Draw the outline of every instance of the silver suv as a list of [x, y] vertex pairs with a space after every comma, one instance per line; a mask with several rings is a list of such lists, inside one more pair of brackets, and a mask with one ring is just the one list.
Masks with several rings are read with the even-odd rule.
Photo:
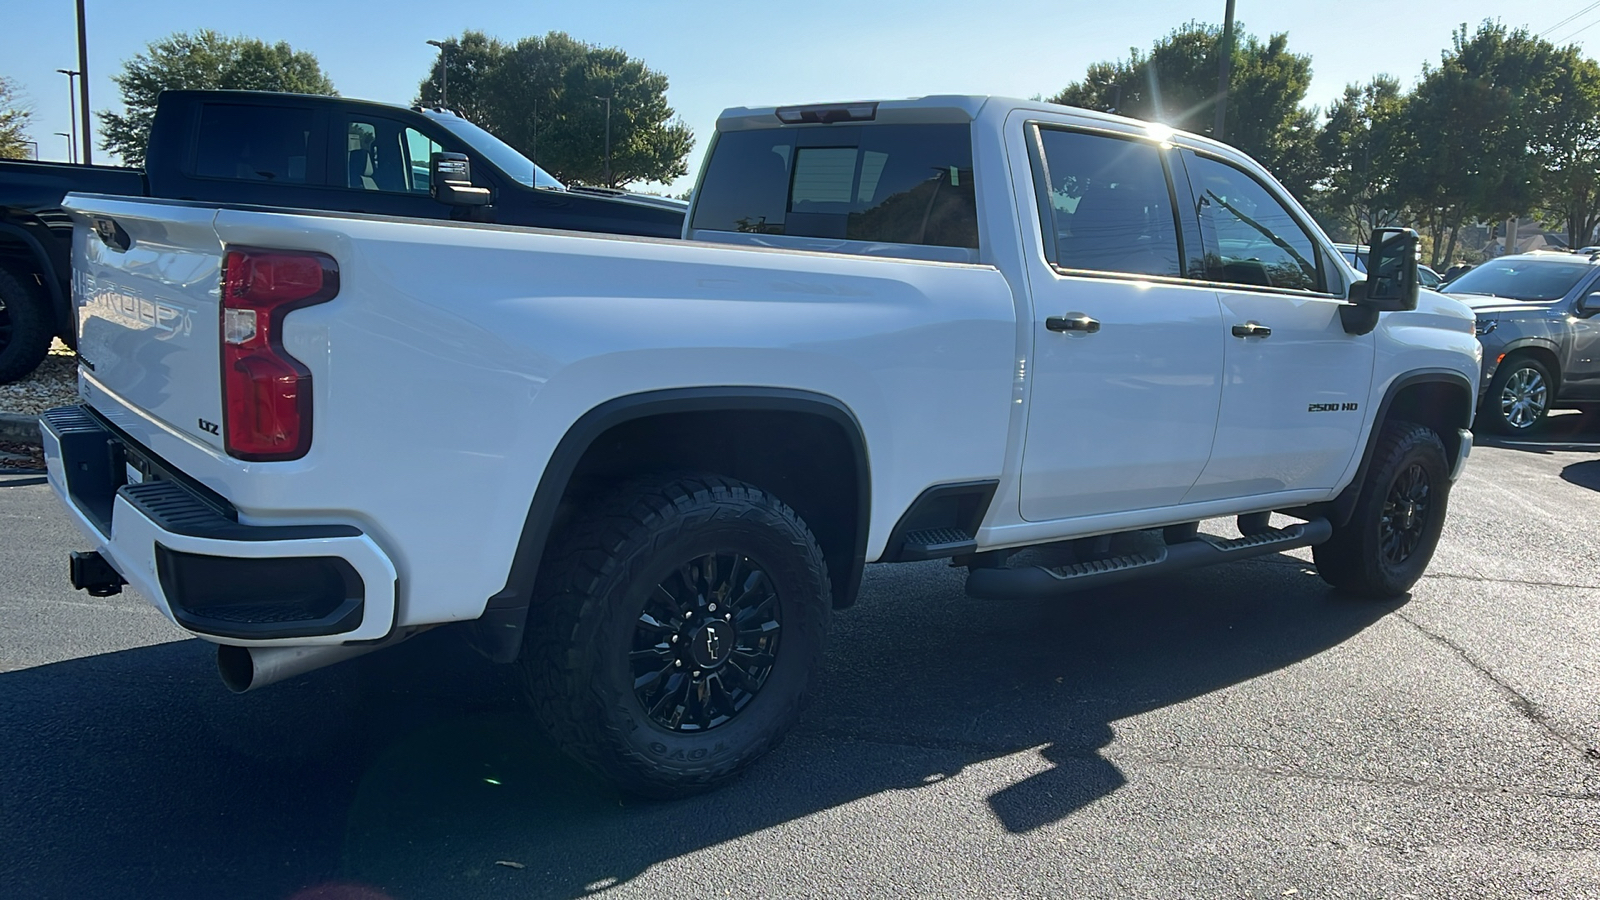
[[1600, 263], [1590, 257], [1565, 253], [1531, 253], [1500, 257], [1480, 265], [1444, 287], [1441, 291], [1469, 303], [1476, 315], [1476, 331], [1484, 351], [1478, 422], [1502, 434], [1525, 434], [1539, 427], [1551, 407], [1600, 403], [1600, 320]]

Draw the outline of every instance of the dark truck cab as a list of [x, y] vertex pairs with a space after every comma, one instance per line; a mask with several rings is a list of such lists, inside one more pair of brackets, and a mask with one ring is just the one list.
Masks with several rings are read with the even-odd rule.
[[[569, 230], [665, 237], [680, 237], [686, 205], [678, 201], [617, 191], [567, 187], [508, 145], [455, 113], [325, 96], [243, 91], [166, 91], [159, 99], [143, 169], [0, 160], [0, 384], [26, 376], [43, 357], [53, 334], [73, 342], [68, 279], [71, 223], [59, 206], [68, 192], [142, 196], [248, 206], [326, 210], [425, 219], [456, 219]], [[435, 154], [461, 154], [468, 162], [472, 184], [487, 191], [486, 205], [448, 202], [453, 192], [433, 190], [431, 163]]]

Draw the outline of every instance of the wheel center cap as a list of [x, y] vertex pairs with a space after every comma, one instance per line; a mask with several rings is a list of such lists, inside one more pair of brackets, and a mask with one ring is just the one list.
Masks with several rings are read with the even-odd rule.
[[736, 632], [732, 625], [726, 622], [713, 620], [696, 631], [689, 639], [689, 651], [695, 663], [702, 668], [713, 668], [723, 663], [731, 654], [735, 645]]

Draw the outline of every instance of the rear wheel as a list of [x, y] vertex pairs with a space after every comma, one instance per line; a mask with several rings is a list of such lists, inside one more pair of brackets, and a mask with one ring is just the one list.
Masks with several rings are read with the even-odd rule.
[[1346, 524], [1335, 529], [1331, 539], [1312, 548], [1317, 571], [1326, 582], [1348, 593], [1382, 599], [1402, 595], [1420, 579], [1434, 552], [1443, 527], [1450, 485], [1447, 451], [1435, 431], [1410, 422], [1391, 422], [1384, 426], [1352, 516]]
[[0, 269], [0, 383], [8, 383], [25, 377], [34, 371], [47, 354], [52, 338], [48, 305], [45, 294], [34, 285], [31, 276], [18, 276], [7, 269]]
[[1554, 398], [1554, 381], [1547, 367], [1533, 356], [1516, 356], [1503, 361], [1495, 373], [1485, 397], [1481, 414], [1491, 428], [1500, 434], [1511, 435], [1527, 434], [1535, 431], [1544, 421]]
[[629, 484], [593, 506], [551, 556], [530, 614], [522, 665], [531, 703], [544, 726], [565, 751], [627, 792], [654, 797], [680, 796], [718, 786], [774, 747], [798, 719], [824, 646], [831, 610], [831, 591], [822, 552], [804, 522], [776, 498], [748, 484], [712, 475], [663, 476]]

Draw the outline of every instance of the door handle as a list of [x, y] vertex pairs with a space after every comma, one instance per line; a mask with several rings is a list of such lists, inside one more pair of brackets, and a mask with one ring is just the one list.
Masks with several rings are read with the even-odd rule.
[[1260, 337], [1264, 338], [1270, 336], [1272, 332], [1271, 328], [1256, 322], [1251, 321], [1240, 325], [1233, 325], [1231, 331], [1233, 335], [1241, 338]]
[[1071, 313], [1065, 316], [1053, 316], [1046, 319], [1045, 325], [1048, 330], [1058, 332], [1079, 332], [1092, 334], [1098, 332], [1101, 326], [1099, 321], [1085, 314], [1079, 313]]

